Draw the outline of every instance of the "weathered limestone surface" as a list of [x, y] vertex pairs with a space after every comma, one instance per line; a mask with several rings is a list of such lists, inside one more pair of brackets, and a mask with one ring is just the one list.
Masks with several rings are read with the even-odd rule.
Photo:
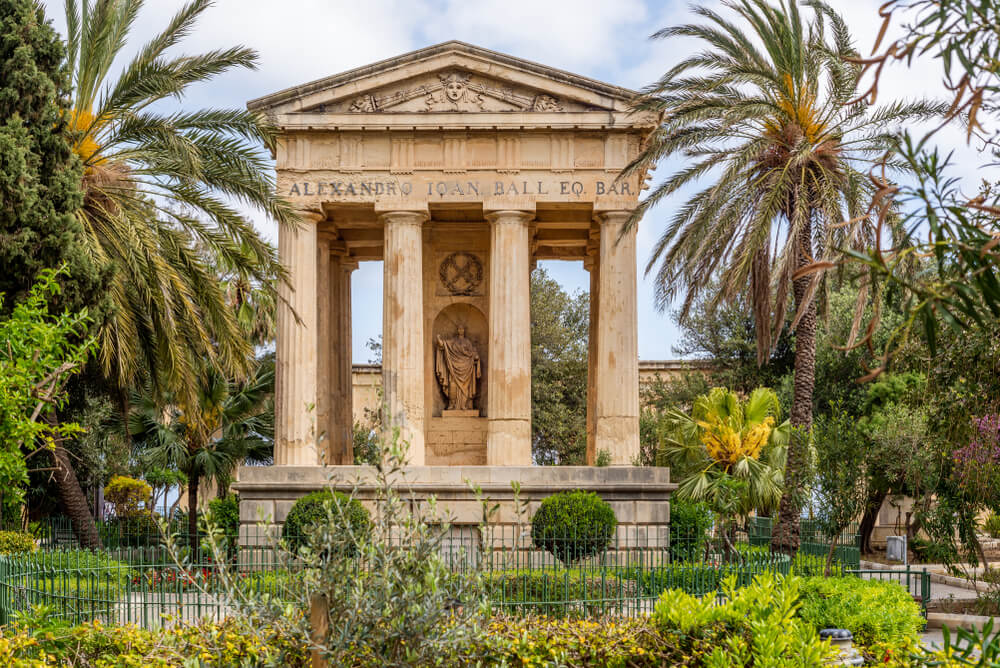
[[487, 465], [525, 466], [531, 463], [530, 289], [529, 224], [534, 216], [533, 210], [497, 209], [485, 214], [491, 225], [491, 262], [489, 319], [490, 329], [490, 354], [487, 448]]
[[410, 463], [419, 466], [425, 463], [424, 434], [424, 347], [422, 271], [422, 226], [428, 217], [426, 211], [410, 203], [410, 209], [391, 209], [381, 213], [385, 237], [383, 317], [383, 388], [385, 399], [385, 425], [387, 429], [399, 428], [401, 438], [409, 444]]
[[[448, 514], [459, 527], [475, 527], [482, 521], [482, 504], [476, 498], [467, 481], [475, 481], [487, 498], [501, 506], [493, 519], [500, 535], [508, 538], [513, 534], [503, 528], [529, 521], [542, 499], [564, 489], [583, 489], [597, 493], [612, 505], [619, 520], [619, 541], [634, 541], [643, 546], [667, 545], [669, 538], [669, 505], [665, 500], [676, 487], [666, 468], [608, 467], [461, 466], [406, 467], [395, 480], [394, 486], [404, 497], [414, 499], [418, 510], [433, 494], [442, 513]], [[266, 533], [282, 522], [295, 499], [328, 485], [345, 492], [353, 491], [363, 503], [370, 504], [376, 493], [374, 473], [370, 466], [346, 466], [342, 467], [252, 467], [244, 470], [240, 483], [240, 514], [243, 538], [247, 540]], [[517, 516], [511, 484], [514, 480], [520, 483], [520, 500], [527, 503], [525, 515]]]
[[[639, 472], [628, 467], [639, 451], [635, 232], [619, 234], [639, 198], [645, 174], [620, 175], [660, 121], [654, 114], [630, 112], [634, 92], [459, 42], [449, 42], [289, 89], [249, 103], [248, 108], [266, 114], [281, 129], [275, 150], [277, 189], [305, 213], [302, 226], [279, 231], [279, 255], [290, 276], [278, 314], [275, 466], [240, 471], [244, 523], [262, 507], [279, 523], [298, 494], [318, 487], [329, 471], [318, 464], [335, 465], [338, 476], [364, 472], [352, 466], [352, 423], [357, 416], [351, 373], [351, 271], [362, 261], [383, 261], [383, 357], [381, 371], [382, 422], [408, 442], [418, 501], [440, 491], [461, 517], [478, 516], [465, 477], [507, 496], [512, 479], [525, 484], [534, 498], [569, 487], [592, 488], [611, 500], [628, 527], [663, 527], [670, 485], [665, 471]], [[610, 452], [613, 468], [531, 468], [530, 272], [538, 260], [583, 261], [591, 274], [591, 317], [588, 378], [587, 461], [593, 463], [601, 449]], [[468, 341], [448, 372], [461, 380], [461, 388], [435, 378], [435, 344], [463, 332]], [[378, 395], [371, 381], [357, 394], [374, 410]], [[475, 348], [482, 374], [471, 383], [466, 364]]]
[[277, 466], [318, 464], [316, 445], [316, 419], [318, 351], [317, 266], [318, 256], [317, 225], [325, 217], [320, 213], [306, 209], [300, 212], [302, 223], [295, 228], [282, 227], [279, 231], [279, 258], [289, 274], [288, 284], [279, 284], [278, 329], [276, 359], [276, 430], [274, 462]]
[[596, 214], [600, 227], [600, 246], [596, 356], [596, 376], [592, 383], [596, 395], [594, 428], [597, 447], [609, 450], [612, 465], [630, 465], [639, 454], [639, 387], [636, 296], [635, 227], [623, 235], [622, 230], [631, 213], [627, 210], [602, 211]]

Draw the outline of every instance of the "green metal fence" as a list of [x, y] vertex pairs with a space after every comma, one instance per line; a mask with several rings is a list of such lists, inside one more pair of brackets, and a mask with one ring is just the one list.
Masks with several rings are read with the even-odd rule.
[[[658, 532], [641, 527], [619, 527], [603, 549], [571, 549], [565, 552], [578, 556], [565, 565], [551, 551], [535, 546], [527, 528], [503, 525], [480, 533], [479, 528], [451, 529], [441, 546], [441, 554], [455, 571], [479, 571], [484, 594], [494, 607], [511, 612], [531, 612], [555, 615], [628, 615], [648, 613], [663, 590], [679, 588], [699, 596], [716, 594], [724, 578], [731, 576], [742, 586], [763, 572], [814, 574], [824, 573], [829, 546], [803, 548], [794, 558], [773, 552], [760, 540], [761, 531], [721, 536], [708, 532], [681, 536], [665, 527]], [[59, 547], [15, 557], [0, 557], [0, 624], [36, 605], [46, 605], [51, 613], [73, 622], [97, 619], [110, 624], [134, 623], [146, 627], [205, 618], [221, 618], [237, 609], [240, 596], [264, 593], [289, 600], [301, 600], [301, 563], [286, 551], [266, 527], [250, 533], [244, 526], [242, 547], [234, 545], [227, 551], [225, 568], [211, 561], [203, 549], [183, 567], [177, 565], [155, 535], [111, 536], [115, 545], [139, 546], [89, 551]], [[844, 574], [855, 562], [834, 561], [834, 572]], [[195, 542], [178, 537], [180, 545], [198, 546], [201, 536]], [[579, 537], [565, 537], [569, 544]]]

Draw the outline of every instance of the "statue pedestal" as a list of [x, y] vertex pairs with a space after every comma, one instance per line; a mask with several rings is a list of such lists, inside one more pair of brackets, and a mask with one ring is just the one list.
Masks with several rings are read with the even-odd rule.
[[450, 410], [444, 409], [442, 413], [441, 417], [446, 419], [449, 418], [475, 418], [480, 417], [480, 412], [478, 409], [456, 410]]

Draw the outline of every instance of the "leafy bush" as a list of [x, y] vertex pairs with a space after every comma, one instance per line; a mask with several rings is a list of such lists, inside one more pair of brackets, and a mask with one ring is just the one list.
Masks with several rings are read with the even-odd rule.
[[240, 523], [239, 510], [239, 498], [237, 494], [231, 493], [221, 498], [212, 499], [208, 505], [212, 525], [221, 532], [227, 543], [227, 552], [233, 553], [238, 544]]
[[113, 504], [116, 517], [121, 518], [130, 517], [137, 514], [149, 506], [152, 493], [152, 489], [150, 485], [143, 481], [125, 476], [113, 476], [104, 490], [105, 499]]
[[301, 640], [269, 625], [255, 627], [237, 616], [225, 621], [178, 625], [153, 631], [131, 626], [106, 626], [97, 622], [71, 627], [48, 620], [41, 624], [34, 618], [30, 624], [17, 625], [0, 636], [0, 656], [8, 657], [12, 665], [44, 668], [67, 665], [120, 667], [145, 666], [156, 668], [196, 666], [280, 666], [288, 668], [305, 668], [309, 665], [307, 645]]
[[714, 515], [706, 504], [683, 500], [671, 501], [670, 510], [670, 549], [671, 561], [696, 561], [704, 558], [705, 550], [710, 538], [709, 534], [714, 522]]
[[1000, 515], [991, 511], [983, 523], [983, 529], [990, 537], [995, 538], [1000, 537]]
[[0, 555], [12, 555], [29, 553], [33, 552], [37, 549], [37, 545], [32, 535], [24, 532], [10, 531], [0, 531]]
[[636, 598], [637, 591], [636, 581], [612, 574], [573, 569], [566, 571], [542, 570], [519, 570], [487, 572], [483, 578], [483, 588], [490, 600], [508, 612], [521, 613], [527, 612], [558, 616], [584, 614], [606, 614], [613, 611], [617, 602]]
[[762, 574], [747, 586], [737, 589], [735, 578], [730, 577], [723, 584], [724, 603], [716, 603], [712, 597], [699, 598], [675, 589], [664, 592], [655, 605], [652, 622], [662, 634], [677, 638], [685, 655], [697, 655], [705, 658], [691, 665], [716, 667], [753, 665], [780, 668], [823, 668], [835, 652], [827, 641], [821, 641], [813, 627], [797, 617], [800, 578]]
[[924, 623], [920, 608], [906, 589], [896, 582], [890, 581], [867, 580], [851, 576], [839, 578], [805, 577], [802, 584], [800, 617], [814, 628], [845, 628], [853, 633], [856, 644], [863, 647], [871, 647], [877, 644], [896, 643], [908, 640], [917, 640]]
[[527, 666], [622, 667], [650, 668], [666, 666], [696, 666], [695, 657], [682, 651], [678, 638], [659, 634], [647, 618], [643, 617], [616, 619], [612, 624], [601, 621], [556, 619], [545, 617], [494, 618], [488, 626], [488, 639], [479, 647], [474, 648], [453, 665], [486, 665]]
[[603, 551], [610, 544], [617, 525], [617, 520], [611, 506], [595, 493], [577, 490], [560, 492], [543, 500], [532, 519], [532, 539], [535, 546], [551, 553], [564, 564], [570, 564]]
[[[369, 514], [359, 501], [339, 492], [326, 489], [310, 493], [297, 500], [286, 518], [282, 531], [282, 536], [291, 552], [296, 553], [301, 546], [306, 545], [312, 532], [321, 524], [328, 525], [329, 530], [335, 533], [347, 531], [352, 535], [359, 537], [370, 530], [371, 522]], [[356, 548], [344, 541], [342, 546], [348, 554], [356, 553]]]

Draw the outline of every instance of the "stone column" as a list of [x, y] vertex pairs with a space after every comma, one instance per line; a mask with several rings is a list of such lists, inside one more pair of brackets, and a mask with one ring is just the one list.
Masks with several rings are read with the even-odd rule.
[[335, 437], [331, 428], [332, 414], [336, 399], [332, 391], [331, 374], [334, 368], [334, 357], [329, 343], [332, 335], [331, 326], [336, 316], [336, 305], [330, 301], [333, 293], [330, 250], [331, 241], [328, 235], [320, 233], [317, 243], [317, 361], [316, 378], [317, 388], [316, 411], [316, 439], [319, 462], [325, 464], [331, 464], [330, 457], [331, 441]]
[[500, 209], [485, 212], [491, 227], [491, 250], [489, 272], [489, 319], [487, 465], [531, 466], [531, 378], [530, 345], [530, 244], [529, 223], [534, 217], [534, 210]]
[[316, 415], [318, 350], [317, 266], [318, 262], [317, 228], [324, 215], [314, 211], [300, 211], [301, 222], [294, 228], [283, 226], [279, 228], [279, 258], [288, 273], [288, 283], [279, 283], [279, 300], [277, 317], [276, 384], [276, 425], [274, 465], [317, 465], [316, 445], [317, 419]]
[[595, 465], [597, 448], [596, 443], [596, 358], [598, 331], [597, 324], [599, 320], [599, 275], [598, 248], [591, 248], [588, 244], [587, 255], [584, 261], [584, 266], [590, 275], [588, 343], [586, 435], [587, 436], [585, 460], [588, 465]]
[[329, 346], [333, 363], [330, 372], [332, 403], [330, 421], [329, 463], [333, 465], [353, 465], [353, 413], [351, 313], [351, 274], [358, 267], [357, 262], [342, 252], [335, 251], [331, 261], [331, 280], [330, 300], [332, 316]]
[[409, 464], [416, 466], [425, 465], [424, 418], [424, 351], [422, 249], [422, 227], [429, 217], [425, 208], [380, 210], [378, 203], [376, 209], [384, 226], [383, 342], [382, 353], [384, 408], [383, 420], [387, 429], [399, 428], [401, 438], [409, 444]]
[[600, 226], [596, 360], [596, 418], [595, 422], [596, 448], [610, 451], [612, 465], [629, 465], [639, 454], [639, 396], [636, 289], [636, 227], [620, 238], [621, 231], [632, 212], [625, 210], [600, 211], [595, 216]]

